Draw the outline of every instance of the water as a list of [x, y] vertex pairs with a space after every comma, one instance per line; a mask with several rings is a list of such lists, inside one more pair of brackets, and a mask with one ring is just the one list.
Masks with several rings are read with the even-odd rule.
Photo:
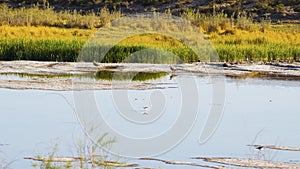
[[[203, 144], [199, 144], [198, 140], [208, 117], [212, 102], [212, 87], [211, 78], [191, 74], [174, 77], [173, 82], [185, 81], [196, 79], [199, 102], [199, 113], [190, 131], [179, 144], [154, 158], [171, 160], [196, 162], [200, 164], [208, 164], [198, 160], [192, 160], [191, 157], [249, 157], [280, 161], [299, 160], [300, 153], [294, 152], [264, 150], [260, 152], [245, 145], [248, 144], [277, 145], [296, 147], [300, 147], [300, 127], [299, 123], [300, 115], [298, 99], [300, 95], [300, 82], [294, 81], [289, 81], [254, 79], [226, 79], [225, 88], [225, 106], [222, 118], [215, 131], [208, 141]], [[46, 156], [52, 151], [55, 144], [57, 144], [57, 154], [61, 156], [72, 156], [76, 153], [78, 144], [87, 140], [84, 134], [74, 109], [74, 93], [70, 91], [13, 90], [0, 88], [1, 106], [0, 131], [0, 144], [5, 144], [0, 147], [0, 164], [4, 165], [8, 163], [10, 168], [32, 168], [32, 161], [24, 160], [23, 157], [42, 155]], [[135, 90], [128, 91], [126, 99], [130, 103], [131, 107], [122, 106], [123, 102], [118, 102], [116, 97], [126, 90], [113, 91], [105, 90], [95, 91], [94, 93], [98, 108], [102, 110], [107, 123], [118, 132], [128, 136], [141, 138], [148, 137], [155, 137], [167, 131], [174, 123], [180, 114], [180, 107], [182, 95], [181, 88], [167, 88], [147, 91]], [[140, 164], [140, 167], [182, 168], [182, 166], [167, 165], [160, 162], [121, 158], [121, 160]], [[154, 107], [156, 103], [150, 97], [163, 98], [164, 104], [163, 114], [155, 115]], [[145, 117], [145, 124], [134, 123], [123, 117], [131, 113], [139, 117]], [[169, 81], [169, 76], [163, 76], [158, 81]], [[148, 115], [144, 115], [144, 107], [148, 107]], [[184, 168], [197, 168], [188, 166]], [[216, 78], [216, 82], [222, 79]], [[191, 122], [185, 120], [185, 124]], [[151, 119], [150, 123], [147, 119]]]

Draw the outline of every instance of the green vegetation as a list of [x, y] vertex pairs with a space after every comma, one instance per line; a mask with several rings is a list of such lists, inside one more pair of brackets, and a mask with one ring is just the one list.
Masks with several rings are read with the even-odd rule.
[[282, 30], [282, 27], [288, 27], [288, 25], [283, 26], [278, 26], [270, 27], [267, 31], [263, 32], [258, 30], [254, 31], [236, 31], [232, 34], [212, 34], [211, 40], [219, 54], [221, 61], [245, 61], [247, 57], [251, 61], [261, 61], [268, 62], [277, 60], [278, 61], [286, 61], [284, 62], [299, 61], [300, 59], [300, 32], [294, 30], [297, 30], [297, 25], [293, 25], [291, 30]]
[[38, 155], [35, 157], [24, 157], [28, 160], [33, 160], [32, 166], [35, 168], [44, 169], [69, 169], [82, 168], [80, 169], [89, 168], [98, 168], [100, 167], [104, 169], [111, 169], [115, 167], [113, 166], [118, 166], [125, 165], [125, 163], [114, 161], [109, 161], [110, 157], [109, 157], [107, 152], [102, 147], [109, 148], [115, 141], [107, 138], [109, 134], [104, 134], [95, 142], [89, 139], [85, 138], [85, 140], [79, 142], [76, 146], [76, 151], [75, 156], [67, 157], [63, 157], [59, 155], [59, 151], [58, 144], [55, 144], [52, 150], [45, 155]]
[[[113, 20], [121, 17], [121, 12], [115, 10], [111, 11], [107, 8], [79, 11], [75, 9], [71, 10], [58, 10], [48, 5], [59, 2], [55, 1], [36, 1], [34, 5], [28, 1], [24, 1], [23, 6], [27, 7], [10, 8], [6, 5], [0, 5], [0, 11], [1, 15], [0, 22], [0, 53], [0, 60], [29, 60], [52, 61], [87, 61], [116, 62], [163, 63], [173, 63], [202, 61], [213, 61], [202, 56], [198, 57], [194, 52], [180, 41], [163, 35], [151, 34], [144, 34], [133, 37], [129, 37], [113, 47], [107, 52], [105, 56], [99, 56], [99, 53], [106, 51], [110, 46], [109, 38], [105, 43], [95, 43], [85, 46], [84, 52], [90, 52], [82, 59], [80, 52], [89, 38], [95, 33], [97, 28], [109, 23]], [[236, 13], [238, 4], [231, 5], [232, 9], [232, 13], [228, 12], [229, 9], [220, 12], [221, 6], [207, 3], [207, 7], [203, 6], [196, 9], [184, 8], [185, 1], [177, 2], [177, 6], [183, 5], [180, 16], [189, 20], [204, 33], [206, 38], [209, 39], [217, 51], [221, 61], [240, 62], [244, 62], [247, 58], [251, 61], [261, 61], [268, 62], [276, 60], [285, 61], [300, 61], [300, 32], [299, 25], [287, 24], [274, 24], [268, 19], [263, 19], [259, 22], [255, 22], [249, 15], [249, 11]], [[255, 4], [258, 11], [267, 10], [269, 6], [279, 11], [284, 10], [289, 3], [294, 3], [297, 8], [297, 2], [289, 2], [278, 3], [274, 1], [260, 1]], [[113, 5], [125, 5], [118, 1], [106, 2], [108, 6]], [[157, 1], [147, 1], [147, 5], [156, 5], [161, 3]], [[84, 5], [79, 1], [67, 1], [71, 4], [76, 3], [79, 7]], [[254, 3], [254, 0], [248, 0], [244, 4]], [[215, 1], [220, 4], [229, 2], [226, 1]], [[93, 1], [93, 3], [103, 4], [105, 2]], [[158, 26], [167, 27], [163, 23]], [[169, 0], [162, 3], [172, 3]], [[206, 14], [209, 10], [213, 14]], [[134, 54], [140, 52], [139, 56]]]
[[80, 50], [83, 45], [83, 41], [79, 41], [71, 40], [73, 41], [53, 40], [47, 40], [41, 39], [37, 40], [23, 39], [0, 39], [0, 60], [28, 60], [51, 61], [76, 61], [77, 56]]
[[74, 28], [86, 28], [90, 29], [94, 28], [98, 28], [108, 23], [114, 19], [120, 18], [121, 15], [120, 12], [110, 12], [105, 8], [100, 9], [102, 10], [97, 11], [98, 17], [95, 12], [87, 12], [83, 13], [82, 11], [73, 10], [73, 11], [68, 10], [57, 12], [50, 6], [46, 6], [44, 9], [40, 9], [38, 5], [34, 5], [30, 8], [21, 7], [23, 8], [10, 8], [5, 4], [0, 6], [0, 25], [19, 26], [46, 26], [51, 27]]
[[73, 75], [62, 74], [50, 75], [38, 74], [18, 73], [0, 73], [0, 75], [9, 76], [15, 76], [25, 78], [70, 78], [68, 79], [75, 78], [75, 77], [81, 79], [85, 78], [99, 80], [104, 80], [113, 81], [111, 80], [118, 81], [125, 81], [129, 80], [136, 81], [145, 81], [157, 79], [167, 75], [167, 73], [161, 72], [151, 72], [153, 73], [147, 72], [115, 72], [114, 69], [110, 70], [109, 69], [111, 68], [107, 67], [106, 70], [97, 71], [96, 73], [77, 74]]
[[[208, 37], [218, 53], [221, 61], [238, 61], [243, 62], [247, 58], [251, 61], [271, 61], [275, 60], [288, 61], [299, 61], [300, 57], [300, 33], [297, 29], [297, 25], [276, 26], [268, 28], [268, 30], [263, 32], [259, 30], [249, 31], [236, 29], [222, 30], [220, 33], [216, 32], [208, 33]], [[80, 60], [79, 54], [88, 37], [79, 35], [83, 33], [92, 33], [93, 31], [86, 32], [70, 29], [61, 29], [61, 31], [66, 32], [64, 37], [60, 38], [59, 32], [51, 36], [45, 35], [40, 37], [22, 38], [13, 37], [9, 36], [0, 38], [0, 60], [29, 60], [52, 61], [75, 61]], [[164, 39], [161, 35], [155, 35], [160, 38], [150, 37], [154, 35], [148, 35], [148, 39], [143, 38], [139, 40], [135, 38], [130, 39], [126, 42], [117, 45], [110, 49], [104, 58], [99, 58], [98, 53], [108, 48], [104, 45], [95, 45], [85, 49], [89, 52], [89, 58], [85, 57], [83, 61], [93, 61], [93, 60], [105, 62], [122, 62], [127, 56], [131, 56], [127, 62], [152, 63], [177, 63], [180, 61], [169, 54], [171, 53], [180, 57], [185, 62], [193, 62], [199, 59], [191, 50], [178, 42], [172, 43], [162, 46]], [[143, 56], [139, 55], [130, 55], [140, 51]], [[143, 52], [144, 49], [155, 48], [152, 50]], [[46, 28], [52, 30], [57, 31], [57, 28]], [[43, 28], [38, 27], [34, 30], [42, 30]], [[77, 35], [71, 34], [78, 31]], [[16, 26], [11, 28], [15, 30]], [[16, 27], [20, 29], [25, 27]], [[170, 38], [169, 41], [175, 41]], [[179, 43], [177, 45], [171, 45]]]
[[159, 78], [167, 75], [167, 73], [157, 73], [139, 72], [122, 72], [104, 71], [98, 71], [96, 74], [96, 79], [109, 80], [115, 80], [119, 81], [124, 80], [141, 81], [145, 81], [154, 79], [158, 79]]

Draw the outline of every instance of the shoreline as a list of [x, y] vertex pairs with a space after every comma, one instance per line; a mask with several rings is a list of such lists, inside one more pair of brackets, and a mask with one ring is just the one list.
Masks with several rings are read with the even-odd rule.
[[155, 64], [133, 63], [104, 63], [82, 62], [52, 62], [30, 61], [0, 61], [0, 74], [8, 76], [11, 75], [28, 75], [27, 78], [10, 79], [0, 78], [0, 88], [19, 89], [58, 90], [62, 91], [75, 90], [100, 90], [123, 89], [134, 89], [139, 90], [165, 88], [161, 85], [171, 85], [166, 87], [172, 87], [173, 82], [166, 83], [151, 81], [127, 81], [117, 82], [118, 84], [112, 80], [111, 81], [107, 80], [98, 81], [92, 80], [84, 81], [80, 78], [76, 78], [76, 76], [90, 74], [103, 71], [118, 72], [127, 72], [160, 73], [173, 74], [192, 73], [209, 76], [222, 76], [232, 78], [238, 78], [242, 79], [251, 78], [260, 78], [272, 80], [279, 80], [300, 81], [300, 63], [286, 64], [288, 63], [273, 63], [267, 64], [259, 63], [237, 64], [227, 64], [219, 62], [215, 63], [206, 63], [174, 64], [171, 66], [168, 64]]

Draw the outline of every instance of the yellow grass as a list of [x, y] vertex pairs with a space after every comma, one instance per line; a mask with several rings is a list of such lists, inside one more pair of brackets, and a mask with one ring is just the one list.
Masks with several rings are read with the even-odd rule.
[[50, 39], [71, 40], [77, 40], [75, 39], [82, 40], [87, 40], [95, 31], [96, 30], [84, 29], [78, 29], [74, 28], [70, 29], [51, 27], [39, 26], [40, 27], [30, 26], [8, 26], [4, 25], [6, 26], [0, 26], [0, 37], [3, 38], [14, 38], [35, 39]]
[[[262, 31], [259, 27], [250, 31], [242, 30], [234, 28], [230, 30], [224, 30], [218, 33], [214, 32], [206, 35], [217, 51], [222, 61], [244, 61], [248, 58], [254, 61], [264, 61], [283, 60], [285, 61], [300, 60], [300, 32], [299, 25], [273, 25]], [[92, 37], [97, 30], [95, 29], [80, 29], [72, 28], [68, 29], [64, 28], [46, 27], [41, 26], [37, 27], [31, 26], [0, 26], [0, 53], [4, 59], [10, 58], [7, 54], [14, 56], [13, 59], [39, 58], [41, 57], [30, 56], [34, 53], [39, 53], [40, 56], [44, 52], [51, 54], [51, 51], [60, 46], [60, 51], [64, 52], [63, 48], [67, 48], [69, 58], [74, 58], [77, 56], [80, 49], [87, 40]], [[186, 47], [177, 39], [163, 35], [153, 34], [141, 34], [125, 38], [119, 42], [120, 49], [125, 50], [125, 48], [134, 48], [135, 45], [144, 48], [158, 48], [167, 50], [179, 54], [183, 57], [191, 58], [185, 60], [192, 61], [196, 61], [194, 57], [184, 55], [190, 55]], [[33, 45], [44, 44], [46, 39], [48, 44], [43, 47], [42, 52], [36, 51], [38, 48], [31, 48], [27, 50], [23, 48], [27, 43]], [[110, 44], [110, 31], [102, 33], [100, 45]], [[56, 51], [56, 56], [51, 58], [58, 58], [63, 60], [65, 54], [60, 54], [61, 52]], [[119, 55], [123, 55], [122, 51], [114, 50]], [[28, 53], [25, 58], [24, 57], [27, 51]], [[10, 49], [19, 49], [15, 51]], [[30, 54], [30, 50], [34, 50]], [[114, 57], [113, 53], [110, 57]]]

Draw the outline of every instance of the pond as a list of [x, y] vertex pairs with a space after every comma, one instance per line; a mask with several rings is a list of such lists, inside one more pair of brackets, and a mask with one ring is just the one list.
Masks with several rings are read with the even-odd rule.
[[[300, 115], [299, 110], [300, 82], [252, 78], [240, 79], [228, 78], [216, 77], [203, 76], [191, 73], [183, 73], [172, 77], [168, 74], [152, 75], [149, 80], [161, 82], [161, 88], [144, 90], [128, 90], [124, 89], [112, 90], [79, 91], [75, 92], [71, 91], [25, 90], [0, 89], [1, 105], [0, 132], [0, 163], [3, 167], [28, 169], [32, 167], [33, 162], [29, 160], [24, 160], [24, 157], [45, 156], [54, 151], [59, 156], [71, 157], [78, 153], [78, 144], [87, 142], [88, 138], [83, 131], [84, 125], [83, 120], [87, 114], [78, 113], [81, 104], [88, 107], [93, 104], [80, 97], [81, 92], [91, 92], [97, 108], [101, 111], [103, 119], [115, 132], [128, 137], [137, 139], [158, 137], [169, 131], [176, 123], [189, 124], [185, 133], [179, 133], [179, 141], [170, 147], [163, 147], [166, 143], [156, 144], [163, 146], [150, 153], [139, 157], [153, 157], [168, 160], [194, 162], [198, 164], [210, 164], [199, 160], [191, 159], [191, 157], [228, 157], [257, 158], [269, 160], [299, 163], [300, 153], [264, 149], [260, 151], [246, 145], [253, 144], [290, 146], [295, 147], [300, 147], [300, 127], [299, 123]], [[213, 133], [205, 142], [199, 143], [199, 139], [207, 122], [213, 103], [213, 85], [220, 82], [224, 84], [224, 105], [220, 120], [216, 125]], [[139, 160], [135, 158], [117, 157], [112, 155], [113, 159], [139, 164], [139, 167], [164, 168], [182, 168], [182, 166], [170, 165], [155, 161]], [[137, 145], [135, 150], [133, 145], [126, 145], [118, 143], [118, 138], [110, 147], [115, 155], [117, 153], [132, 157], [144, 151]], [[189, 111], [194, 111], [194, 103], [198, 104], [196, 117], [191, 121], [183, 116], [183, 121], [177, 121], [182, 113], [188, 115]], [[182, 109], [183, 99], [187, 99], [190, 108]], [[187, 86], [194, 80], [196, 86], [195, 91], [190, 91], [185, 88], [194, 89], [195, 86]], [[97, 76], [105, 81], [110, 75], [104, 74]], [[15, 79], [20, 78], [28, 78], [10, 74], [9, 78]], [[193, 93], [197, 94], [197, 100], [191, 100]], [[127, 151], [135, 151], [134, 153], [126, 152], [123, 146], [128, 148]], [[2, 79], [8, 78], [7, 75], [0, 75]], [[202, 168], [200, 167], [184, 166], [187, 168]], [[153, 148], [151, 144], [146, 149]], [[53, 149], [57, 144], [57, 149]]]

